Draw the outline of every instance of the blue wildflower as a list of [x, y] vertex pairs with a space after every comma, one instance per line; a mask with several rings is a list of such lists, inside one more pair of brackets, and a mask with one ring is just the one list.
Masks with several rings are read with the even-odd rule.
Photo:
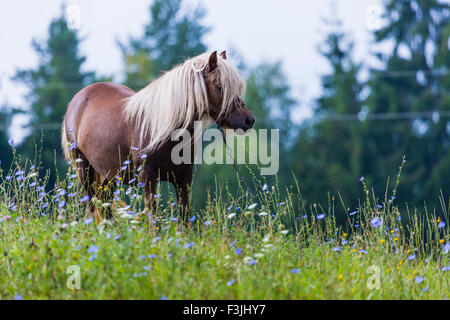
[[227, 282], [227, 286], [230, 286], [234, 284], [236, 282], [234, 281], [236, 280], [232, 279]]
[[446, 254], [450, 251], [450, 243], [446, 243], [443, 247], [443, 253]]
[[378, 217], [374, 217], [370, 222], [373, 228], [377, 228], [377, 227], [381, 226], [382, 222], [382, 220]]
[[443, 221], [439, 222], [438, 227], [440, 229], [444, 228], [446, 224], [444, 223], [446, 222]]
[[242, 249], [240, 248], [236, 248], [235, 250], [235, 254], [238, 255], [240, 255], [242, 253]]
[[248, 265], [252, 265], [256, 263], [258, 261], [255, 259], [253, 259], [249, 261], [248, 264]]
[[291, 269], [290, 272], [291, 273], [295, 274], [300, 272], [300, 268], [294, 268], [296, 269]]
[[196, 216], [192, 216], [189, 220], [189, 222], [193, 223], [196, 219]]
[[420, 284], [421, 283], [424, 281], [424, 277], [418, 276], [415, 278], [416, 283]]
[[84, 221], [84, 225], [86, 226], [90, 224], [92, 221], [93, 223], [94, 218], [92, 217], [89, 218]]
[[323, 214], [320, 214], [316, 216], [317, 220], [320, 220], [325, 218], [325, 214], [321, 213]]
[[188, 249], [192, 247], [194, 244], [194, 242], [191, 242], [187, 243], [184, 247], [184, 248]]
[[99, 251], [99, 247], [95, 245], [91, 245], [88, 249], [88, 253], [97, 253]]

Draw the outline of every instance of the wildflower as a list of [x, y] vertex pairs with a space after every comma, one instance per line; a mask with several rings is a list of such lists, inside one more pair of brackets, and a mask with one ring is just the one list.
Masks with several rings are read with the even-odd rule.
[[74, 161], [77, 163], [81, 163], [83, 160], [79, 158], [78, 158]]
[[368, 251], [366, 250], [360, 250], [360, 252], [359, 250], [360, 254], [364, 254], [367, 255], [368, 253]]
[[95, 245], [91, 245], [88, 249], [88, 253], [97, 253], [99, 251], [99, 247]]
[[359, 179], [361, 182], [364, 181], [364, 177], [362, 175], [360, 179]]
[[61, 208], [65, 206], [66, 202], [63, 200], [59, 203], [58, 207]]
[[146, 258], [146, 255], [142, 255], [138, 257], [138, 260], [142, 260]]
[[416, 257], [416, 255], [412, 254], [414, 255], [410, 255], [408, 258], [409, 261], [411, 261], [415, 259]]
[[446, 254], [450, 251], [450, 243], [446, 243], [443, 247], [443, 253]]
[[162, 196], [160, 195], [162, 194], [158, 193], [154, 195], [154, 198], [159, 198]]
[[440, 239], [439, 242], [441, 244], [442, 244], [446, 241], [444, 239]]
[[84, 225], [86, 226], [90, 224], [92, 221], [93, 223], [94, 218], [92, 217], [89, 218], [84, 221]]
[[240, 255], [242, 251], [242, 249], [240, 248], [236, 248], [235, 250], [235, 254], [238, 255]]
[[385, 241], [385, 239], [381, 239], [380, 242], [380, 244], [383, 244]]
[[143, 154], [139, 157], [142, 159], [146, 159], [147, 157], [147, 155], [145, 154]]
[[76, 144], [75, 143], [71, 143], [69, 147], [68, 148], [69, 152], [70, 151], [76, 148]]
[[227, 282], [227, 286], [230, 286], [234, 284], [236, 282], [234, 281], [236, 280], [232, 279]]
[[321, 220], [325, 218], [325, 214], [323, 213], [316, 216], [317, 221], [318, 220]]
[[8, 144], [12, 147], [14, 147], [14, 142], [13, 138], [11, 138], [8, 140]]
[[94, 254], [90, 256], [88, 260], [91, 261], [95, 260], [97, 257], [97, 256], [98, 255]]
[[257, 205], [258, 204], [254, 203], [250, 205], [249, 204], [248, 209], [250, 209], [251, 210], [255, 208]]
[[370, 222], [373, 228], [375, 228], [379, 227], [382, 223], [381, 219], [378, 217], [374, 217]]
[[209, 220], [207, 221], [206, 222], [205, 220], [204, 225], [209, 225], [213, 222]]
[[193, 223], [196, 219], [196, 216], [192, 216], [189, 220], [189, 222]]
[[423, 293], [429, 290], [429, 289], [428, 285], [427, 287], [425, 287], [420, 291]]
[[285, 235], [290, 231], [286, 230], [282, 230], [281, 232], [280, 230], [280, 233]]
[[441, 221], [440, 223], [439, 221], [438, 228], [440, 229], [444, 228], [446, 224], [444, 223], [446, 222]]
[[424, 281], [424, 277], [417, 276], [415, 279], [416, 283], [420, 284], [421, 283]]
[[256, 263], [258, 261], [255, 259], [253, 259], [249, 261], [248, 264], [248, 265], [252, 265]]
[[300, 268], [294, 268], [296, 269], [291, 269], [290, 272], [291, 273], [295, 274], [300, 272]]
[[350, 216], [357, 214], [357, 211], [352, 211], [354, 212], [349, 213], [349, 217]]
[[156, 237], [152, 240], [152, 243], [156, 243], [160, 238], [158, 236]]
[[127, 165], [131, 163], [131, 161], [129, 160], [127, 160], [123, 162], [123, 165]]
[[382, 208], [382, 205], [377, 204], [376, 207], [380, 209]]
[[262, 188], [263, 191], [267, 191], [268, 189], [268, 185], [265, 183]]
[[80, 200], [82, 204], [83, 203], [84, 203], [90, 200], [90, 196], [88, 195], [83, 196]]
[[343, 275], [341, 274], [339, 274], [337, 278], [339, 279], [337, 280], [342, 280], [343, 279]]
[[152, 259], [156, 258], [156, 254], [150, 254], [149, 253], [148, 258]]
[[342, 250], [340, 247], [336, 247], [331, 250], [334, 252], [338, 252]]
[[188, 249], [192, 247], [194, 244], [194, 242], [191, 242], [187, 243], [184, 247], [184, 248]]
[[269, 214], [267, 212], [263, 211], [258, 214], [261, 216], [266, 216]]
[[450, 271], [450, 266], [445, 266], [441, 268], [441, 271]]
[[17, 294], [14, 296], [14, 300], [22, 300], [23, 298], [21, 294]]
[[227, 218], [228, 219], [232, 219], [236, 214], [237, 213], [232, 213], [228, 215]]

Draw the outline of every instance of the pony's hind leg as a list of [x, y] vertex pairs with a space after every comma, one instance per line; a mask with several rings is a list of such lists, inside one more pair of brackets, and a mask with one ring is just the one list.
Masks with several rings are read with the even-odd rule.
[[93, 167], [89, 163], [86, 157], [77, 149], [72, 150], [72, 154], [74, 162], [74, 166], [77, 172], [78, 177], [81, 185], [84, 191], [83, 196], [89, 196], [89, 200], [86, 203], [86, 211], [89, 216], [95, 216], [95, 207], [93, 203], [92, 199], [95, 195], [95, 191], [92, 185], [95, 180], [95, 172]]

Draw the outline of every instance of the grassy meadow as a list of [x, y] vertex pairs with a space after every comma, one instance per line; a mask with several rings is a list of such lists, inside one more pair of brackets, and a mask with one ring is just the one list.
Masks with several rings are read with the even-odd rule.
[[[330, 197], [327, 206], [304, 202], [297, 184], [285, 190], [255, 180], [258, 191], [254, 199], [243, 190], [237, 199], [221, 181], [214, 187], [204, 208], [193, 210], [188, 224], [180, 221], [173, 194], [162, 190], [157, 196], [158, 212], [145, 211], [141, 185], [124, 186], [119, 179], [112, 182], [118, 186], [109, 204], [93, 198], [98, 210], [109, 206], [113, 212], [113, 219], [100, 221], [85, 215], [84, 198], [72, 168], [59, 179], [58, 187], [45, 191], [46, 176], [39, 176], [37, 168], [28, 164], [22, 167], [16, 161], [14, 167], [0, 173], [0, 299], [447, 299], [450, 293], [449, 268], [449, 228], [446, 201], [442, 199], [443, 217], [439, 218], [428, 212], [400, 212], [401, 199], [396, 199], [396, 189], [389, 190], [379, 199], [361, 177], [360, 182], [366, 197], [360, 200], [359, 209], [347, 208], [338, 198]], [[337, 215], [346, 215], [347, 224], [340, 226], [336, 224]], [[107, 186], [98, 192], [111, 192]]]

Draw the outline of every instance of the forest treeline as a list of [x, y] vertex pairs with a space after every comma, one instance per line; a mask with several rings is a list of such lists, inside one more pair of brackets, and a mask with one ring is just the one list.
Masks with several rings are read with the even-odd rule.
[[[444, 1], [432, 0], [423, 1], [417, 0], [405, 1], [389, 0], [383, 3], [382, 27], [372, 32], [375, 43], [388, 45], [389, 51], [369, 53], [381, 67], [374, 69], [354, 59], [352, 35], [345, 31], [340, 21], [335, 18], [325, 20], [328, 32], [324, 35], [318, 50], [330, 67], [330, 72], [322, 76], [322, 91], [313, 104], [313, 116], [298, 124], [292, 120], [296, 108], [306, 102], [294, 99], [291, 88], [280, 61], [252, 65], [239, 55], [238, 48], [228, 53], [237, 63], [247, 82], [245, 101], [256, 117], [256, 128], [278, 128], [280, 132], [280, 167], [278, 177], [263, 177], [269, 186], [277, 183], [281, 189], [295, 184], [294, 175], [298, 180], [304, 200], [309, 203], [326, 203], [329, 195], [339, 196], [348, 207], [356, 207], [362, 195], [361, 176], [379, 194], [383, 195], [390, 176], [390, 185], [395, 183], [398, 166], [405, 154], [406, 162], [396, 197], [411, 207], [423, 207], [424, 201], [430, 206], [438, 206], [441, 190], [447, 200], [450, 184], [450, 23], [450, 5]], [[132, 37], [118, 44], [123, 56], [123, 75], [101, 75], [83, 68], [86, 58], [79, 51], [81, 39], [77, 31], [68, 27], [63, 8], [60, 15], [51, 21], [45, 41], [33, 41], [32, 47], [39, 59], [39, 65], [34, 69], [18, 70], [13, 80], [28, 87], [27, 106], [2, 105], [0, 112], [0, 157], [3, 170], [9, 167], [12, 155], [8, 142], [11, 130], [11, 121], [16, 114], [28, 114], [27, 136], [16, 150], [23, 158], [38, 159], [43, 170], [50, 169], [50, 183], [56, 182], [55, 163], [60, 175], [68, 169], [61, 152], [59, 130], [45, 125], [61, 123], [68, 103], [75, 93], [84, 86], [96, 81], [108, 81], [120, 76], [124, 84], [137, 91], [161, 74], [187, 58], [215, 48], [208, 48], [204, 40], [213, 27], [203, 23], [206, 12], [202, 7], [185, 9], [181, 0], [154, 0], [149, 7], [149, 18], [140, 37]], [[196, 168], [193, 193], [194, 204], [206, 201], [206, 190], [215, 188], [215, 181], [228, 181], [230, 193], [239, 182], [232, 165], [203, 165]], [[252, 177], [245, 166], [241, 166], [247, 178]], [[263, 187], [249, 183], [252, 188]]]

